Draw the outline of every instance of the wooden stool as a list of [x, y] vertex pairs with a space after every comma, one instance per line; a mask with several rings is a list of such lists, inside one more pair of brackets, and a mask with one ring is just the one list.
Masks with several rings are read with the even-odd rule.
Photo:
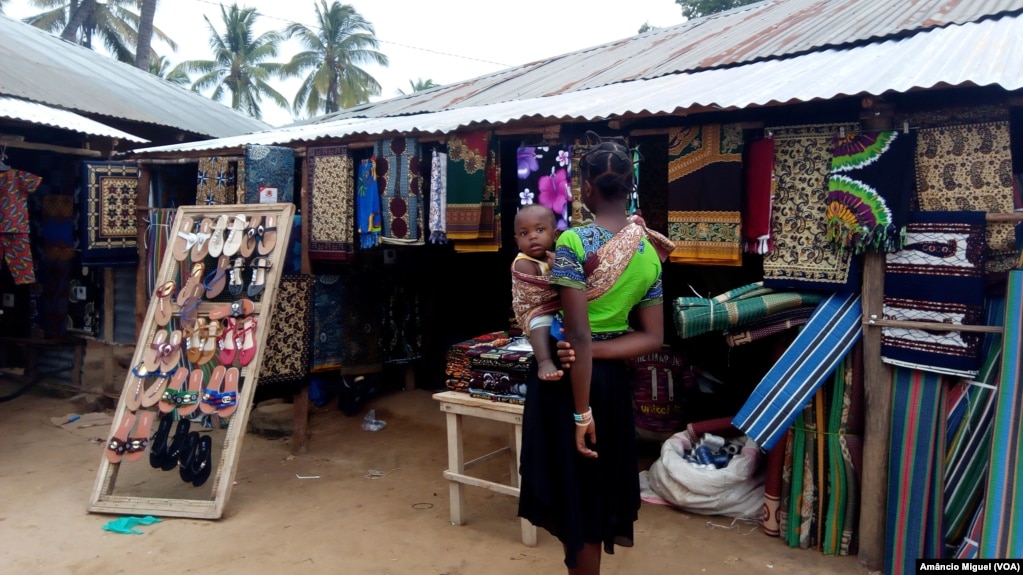
[[[467, 393], [448, 391], [432, 395], [434, 399], [440, 402], [440, 409], [447, 414], [448, 469], [442, 474], [449, 482], [451, 523], [462, 526], [465, 522], [465, 503], [464, 486], [468, 485], [485, 488], [505, 495], [519, 496], [519, 455], [522, 439], [522, 420], [523, 406], [474, 398]], [[477, 417], [511, 424], [508, 446], [466, 462], [464, 453], [462, 416]], [[511, 454], [509, 485], [466, 475], [466, 469], [476, 464], [483, 462], [506, 452]], [[523, 544], [534, 547], [537, 543], [537, 528], [525, 519], [520, 519]]]

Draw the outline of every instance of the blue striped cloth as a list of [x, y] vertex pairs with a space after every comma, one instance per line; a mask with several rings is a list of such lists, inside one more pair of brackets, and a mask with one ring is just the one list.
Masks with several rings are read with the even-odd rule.
[[760, 382], [731, 422], [764, 450], [770, 450], [784, 434], [798, 414], [859, 338], [861, 333], [861, 303], [859, 293], [832, 294], [819, 305], [794, 341]]

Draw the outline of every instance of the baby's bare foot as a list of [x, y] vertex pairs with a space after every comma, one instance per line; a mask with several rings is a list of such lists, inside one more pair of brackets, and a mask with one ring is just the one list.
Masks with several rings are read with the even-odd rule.
[[545, 360], [538, 363], [538, 375], [539, 379], [547, 381], [555, 381], [561, 379], [563, 375], [563, 371], [558, 369], [552, 360]]

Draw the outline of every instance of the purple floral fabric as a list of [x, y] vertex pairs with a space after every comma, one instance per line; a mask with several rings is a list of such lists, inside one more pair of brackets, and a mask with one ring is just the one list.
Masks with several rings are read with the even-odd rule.
[[536, 203], [552, 208], [557, 216], [556, 222], [559, 230], [568, 230], [572, 203], [571, 184], [571, 163], [572, 153], [571, 146], [522, 146], [517, 151], [517, 164], [518, 188], [521, 206]]

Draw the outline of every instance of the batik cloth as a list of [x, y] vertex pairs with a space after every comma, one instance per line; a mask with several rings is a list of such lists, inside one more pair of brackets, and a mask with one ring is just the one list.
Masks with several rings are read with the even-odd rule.
[[775, 246], [764, 258], [764, 286], [787, 289], [814, 289], [830, 291], [859, 290], [858, 266], [852, 265], [852, 253], [847, 250], [843, 251], [827, 240], [826, 198], [832, 139], [836, 133], [858, 129], [856, 124], [837, 124], [773, 129], [775, 156], [774, 166], [776, 189], [772, 211], [772, 235]]
[[360, 161], [356, 184], [357, 188], [356, 205], [356, 228], [361, 248], [371, 248], [379, 245], [379, 236], [381, 229], [381, 208], [379, 190], [376, 179], [375, 158]]
[[416, 138], [394, 138], [375, 142], [374, 148], [376, 164], [377, 185], [381, 195], [382, 227], [380, 238], [382, 244], [421, 245], [425, 242], [423, 228], [423, 210], [422, 167]]
[[0, 260], [5, 263], [13, 278], [15, 284], [31, 284], [36, 282], [30, 243], [30, 229], [28, 209], [28, 195], [34, 192], [42, 181], [41, 177], [21, 170], [7, 170], [0, 173]]
[[260, 368], [259, 385], [300, 381], [308, 375], [311, 355], [311, 337], [313, 302], [313, 294], [316, 278], [311, 275], [283, 275], [281, 279], [275, 296], [274, 311], [270, 324]]
[[741, 127], [737, 124], [674, 127], [668, 133], [668, 237], [677, 245], [670, 257], [670, 262], [704, 265], [740, 266], [742, 262], [741, 223], [741, 201], [743, 178], [742, 164], [743, 138]]
[[[901, 251], [887, 255], [884, 282], [883, 318], [890, 320], [938, 322], [953, 327], [957, 325], [977, 325], [982, 323], [984, 300], [984, 268], [985, 214], [981, 212], [914, 212], [907, 227], [905, 247]], [[975, 377], [981, 363], [980, 348], [983, 338], [981, 333], [893, 327], [883, 327], [882, 333], [881, 359], [889, 364], [950, 375]]]
[[120, 162], [93, 162], [87, 161], [82, 163], [82, 187], [78, 198], [80, 215], [79, 246], [82, 266], [111, 267], [136, 265], [138, 261], [137, 244], [137, 225], [138, 217], [136, 213], [139, 171], [137, 165]]
[[484, 192], [486, 176], [486, 167], [491, 137], [488, 131], [455, 133], [448, 139], [447, 190], [447, 201], [446, 214], [447, 234], [448, 240], [472, 240], [480, 237], [481, 205]]
[[556, 214], [556, 228], [563, 231], [569, 227], [572, 197], [571, 185], [572, 151], [570, 146], [564, 148], [560, 146], [541, 145], [519, 147], [516, 152], [518, 192], [520, 205], [539, 204], [549, 208]]
[[507, 331], [497, 331], [481, 335], [471, 339], [452, 345], [446, 355], [445, 373], [446, 377], [445, 383], [447, 388], [454, 391], [468, 392], [471, 375], [471, 363], [469, 352], [476, 347], [503, 347], [512, 341]]
[[263, 203], [284, 203], [293, 201], [294, 176], [295, 168], [294, 150], [290, 147], [258, 145], [246, 145], [244, 156], [244, 181], [245, 185], [244, 198], [246, 204]]
[[484, 187], [480, 202], [478, 231], [476, 239], [454, 241], [456, 253], [496, 252], [500, 249], [502, 232], [501, 221], [500, 183], [501, 179], [500, 158], [500, 148], [496, 142], [492, 142], [487, 151], [484, 172]]
[[446, 222], [447, 196], [447, 169], [448, 157], [446, 153], [435, 149], [432, 153], [431, 166], [430, 193], [429, 227], [430, 235], [429, 239], [430, 243], [439, 244], [447, 243]]
[[[921, 211], [982, 211], [990, 213], [1008, 213], [1014, 210], [1012, 191], [1012, 163], [1008, 122], [991, 122], [919, 130], [916, 154], [917, 202]], [[1017, 259], [1013, 223], [1000, 222], [987, 225], [986, 254], [986, 272], [1003, 272], [1013, 267]]]
[[850, 132], [843, 137], [837, 134], [833, 139], [831, 169], [828, 180], [827, 211], [828, 239], [840, 247], [858, 253], [867, 252], [890, 253], [901, 249], [915, 182], [913, 155], [916, 149], [916, 132], [880, 131]]
[[342, 300], [341, 275], [316, 275], [316, 282], [313, 288], [312, 349], [310, 372], [334, 371], [342, 367], [342, 323], [345, 319], [344, 307], [348, 302]]
[[773, 241], [771, 237], [771, 227], [772, 201], [775, 190], [774, 163], [774, 138], [763, 138], [751, 142], [746, 148], [742, 226], [742, 235], [743, 249], [748, 253], [765, 254], [773, 249]]
[[580, 158], [592, 147], [584, 144], [573, 144], [572, 149], [571, 180], [571, 190], [572, 196], [570, 222], [569, 223], [570, 227], [576, 227], [590, 224], [593, 220], [593, 216], [583, 203], [581, 196], [582, 180], [579, 165]]
[[305, 162], [307, 184], [310, 196], [309, 233], [309, 258], [315, 259], [348, 261], [354, 258], [355, 250], [354, 225], [355, 219], [354, 165], [346, 146], [308, 147]]
[[225, 157], [212, 157], [200, 158], [198, 164], [196, 205], [220, 205], [237, 203], [237, 183], [234, 165]]

